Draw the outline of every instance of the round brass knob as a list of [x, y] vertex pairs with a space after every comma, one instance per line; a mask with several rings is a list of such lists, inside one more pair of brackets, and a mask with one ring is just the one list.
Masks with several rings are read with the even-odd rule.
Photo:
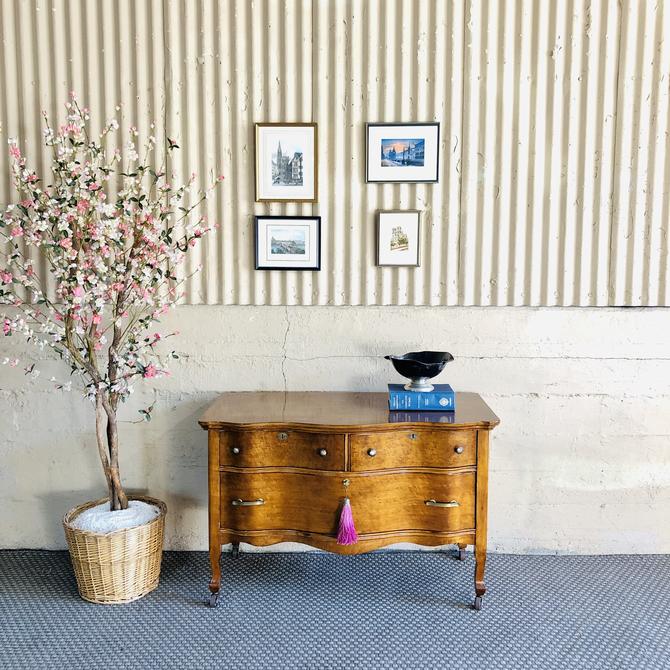
[[327, 450], [324, 448], [322, 448], [318, 450], [318, 454], [322, 457], [325, 457], [327, 454]]
[[238, 447], [232, 447], [232, 449], [231, 450], [233, 454], [237, 454], [236, 455], [240, 453], [240, 448]]
[[460, 454], [462, 454], [464, 451], [464, 447], [462, 446], [458, 446], [454, 448], [455, 453]]
[[367, 451], [367, 452], [370, 457], [372, 457], [376, 456], [377, 451], [373, 448], [372, 448]]

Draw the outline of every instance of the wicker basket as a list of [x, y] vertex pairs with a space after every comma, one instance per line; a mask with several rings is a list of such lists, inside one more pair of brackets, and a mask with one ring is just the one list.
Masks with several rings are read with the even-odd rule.
[[149, 593], [158, 586], [161, 562], [165, 519], [167, 508], [163, 502], [149, 497], [134, 496], [132, 500], [138, 500], [160, 507], [161, 513], [147, 524], [103, 534], [73, 528], [71, 522], [85, 510], [108, 501], [103, 499], [86, 503], [70, 510], [62, 520], [80, 595], [85, 600], [101, 604], [117, 604], [131, 602]]

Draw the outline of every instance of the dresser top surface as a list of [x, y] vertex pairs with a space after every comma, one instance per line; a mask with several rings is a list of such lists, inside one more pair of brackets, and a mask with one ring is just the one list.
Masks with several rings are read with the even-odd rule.
[[222, 394], [207, 409], [198, 422], [204, 428], [290, 425], [344, 428], [354, 429], [364, 427], [423, 425], [448, 428], [471, 427], [493, 428], [501, 421], [477, 393], [460, 392], [456, 394], [456, 410], [452, 412], [389, 411], [387, 393], [351, 392], [236, 392]]

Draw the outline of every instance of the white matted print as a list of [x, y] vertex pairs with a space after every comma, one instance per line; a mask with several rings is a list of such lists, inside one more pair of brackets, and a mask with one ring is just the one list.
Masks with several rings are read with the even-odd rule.
[[420, 211], [383, 211], [378, 213], [377, 262], [378, 266], [419, 266], [419, 251]]
[[255, 269], [260, 270], [285, 269], [304, 270], [320, 270], [320, 254], [321, 250], [320, 231], [321, 217], [255, 216]]
[[274, 123], [256, 123], [256, 201], [267, 201], [317, 202], [317, 187], [317, 126], [313, 123], [278, 124]]
[[429, 183], [438, 181], [439, 163], [439, 123], [418, 124], [414, 123], [401, 124], [369, 123], [367, 127], [367, 159], [366, 182], [398, 182], [402, 183], [415, 182]]

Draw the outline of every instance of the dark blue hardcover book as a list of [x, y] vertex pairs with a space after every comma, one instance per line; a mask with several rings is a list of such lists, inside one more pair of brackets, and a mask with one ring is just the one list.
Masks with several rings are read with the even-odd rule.
[[389, 423], [418, 423], [422, 422], [433, 423], [455, 423], [455, 412], [453, 411], [412, 411], [393, 410], [389, 412]]
[[455, 410], [455, 393], [449, 384], [435, 384], [433, 391], [427, 392], [406, 391], [403, 384], [389, 384], [389, 410], [441, 411]]

